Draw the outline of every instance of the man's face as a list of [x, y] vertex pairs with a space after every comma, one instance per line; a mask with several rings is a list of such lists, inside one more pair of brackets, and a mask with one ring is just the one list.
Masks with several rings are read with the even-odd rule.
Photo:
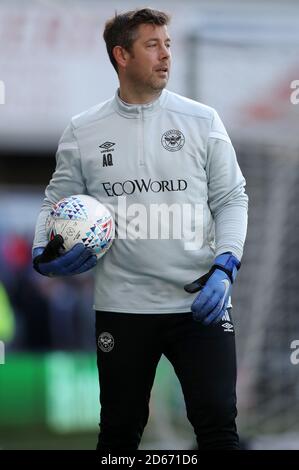
[[158, 91], [163, 89], [167, 84], [169, 77], [171, 61], [170, 42], [170, 38], [168, 34], [166, 26], [159, 26], [148, 24], [143, 24], [138, 27], [138, 34], [130, 52], [126, 67], [126, 75], [128, 79], [134, 83], [136, 87], [151, 91]]

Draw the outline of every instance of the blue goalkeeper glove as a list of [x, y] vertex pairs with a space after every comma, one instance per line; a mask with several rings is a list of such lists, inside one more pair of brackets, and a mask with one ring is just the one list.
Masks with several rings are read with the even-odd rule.
[[236, 257], [229, 252], [220, 255], [216, 257], [213, 265], [209, 272], [199, 278], [192, 283], [184, 286], [185, 291], [192, 294], [196, 292], [200, 291], [192, 304], [191, 309], [194, 320], [198, 321], [205, 325], [215, 324], [221, 321], [222, 316], [224, 315], [228, 304], [232, 285], [236, 277], [237, 272], [241, 265], [240, 261]]
[[56, 235], [47, 245], [46, 247], [38, 247], [33, 249], [33, 266], [36, 271], [43, 275], [52, 277], [55, 276], [62, 276], [78, 274], [85, 272], [92, 268], [96, 265], [97, 258], [92, 249], [85, 247], [83, 243], [76, 244], [71, 250], [64, 252], [63, 247], [63, 237], [60, 235]]

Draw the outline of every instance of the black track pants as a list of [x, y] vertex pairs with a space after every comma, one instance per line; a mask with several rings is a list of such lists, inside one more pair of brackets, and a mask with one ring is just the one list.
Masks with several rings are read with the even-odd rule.
[[99, 374], [101, 410], [100, 431], [97, 449], [101, 451], [126, 450], [131, 451], [137, 450], [149, 415], [149, 400], [157, 365], [162, 354], [168, 358], [174, 368], [182, 387], [188, 416], [196, 435], [199, 450], [210, 449], [238, 449], [239, 443], [235, 420], [237, 414], [235, 389], [236, 377], [235, 337], [231, 320], [228, 315], [216, 326], [203, 326], [193, 320], [191, 313], [173, 314], [133, 314], [96, 311], [97, 362]]

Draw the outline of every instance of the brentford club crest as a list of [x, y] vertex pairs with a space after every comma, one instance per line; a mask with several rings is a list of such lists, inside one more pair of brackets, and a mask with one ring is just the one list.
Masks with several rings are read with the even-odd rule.
[[100, 334], [98, 338], [98, 347], [104, 352], [109, 352], [113, 349], [114, 345], [114, 339], [112, 335], [108, 332], [104, 332]]
[[178, 130], [173, 129], [168, 131], [167, 131], [162, 135], [161, 142], [164, 148], [169, 151], [174, 152], [179, 150], [184, 146], [185, 142], [185, 138], [182, 132]]

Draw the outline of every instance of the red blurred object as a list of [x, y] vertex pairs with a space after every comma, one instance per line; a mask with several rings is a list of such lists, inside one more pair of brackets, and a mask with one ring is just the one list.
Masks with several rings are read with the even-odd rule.
[[27, 240], [21, 236], [13, 234], [8, 237], [8, 238], [4, 240], [2, 251], [4, 261], [8, 264], [10, 268], [15, 269], [21, 269], [26, 267], [30, 263], [31, 259], [31, 251], [30, 246]]

